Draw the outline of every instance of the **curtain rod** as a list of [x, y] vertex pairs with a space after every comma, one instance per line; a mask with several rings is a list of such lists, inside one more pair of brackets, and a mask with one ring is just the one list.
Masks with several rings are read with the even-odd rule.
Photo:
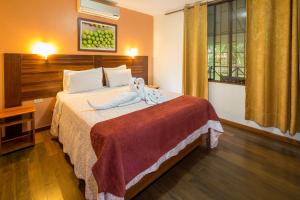
[[[207, 0], [206, 2], [200, 1], [194, 3], [193, 5], [187, 6], [188, 9], [193, 8], [196, 3], [200, 3], [200, 5], [205, 5], [205, 4], [209, 5], [213, 5], [226, 2], [232, 1], [234, 0]], [[184, 11], [184, 8], [183, 8], [181, 9], [180, 9], [172, 11], [165, 13], [165, 15], [169, 15], [179, 12]]]

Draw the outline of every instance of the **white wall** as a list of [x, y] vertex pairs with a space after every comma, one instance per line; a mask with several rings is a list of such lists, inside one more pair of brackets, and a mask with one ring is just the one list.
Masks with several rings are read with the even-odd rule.
[[288, 134], [282, 134], [279, 129], [273, 128], [263, 128], [258, 125], [254, 122], [250, 121], [244, 119], [245, 113], [245, 86], [235, 85], [211, 82], [209, 84], [209, 99], [212, 104], [215, 108], [219, 116], [219, 117], [242, 124], [252, 127], [268, 131], [279, 135], [288, 137], [300, 141], [300, 133], [296, 134], [296, 136], [292, 137]]
[[182, 53], [183, 45], [183, 12], [179, 12], [172, 15], [165, 16], [163, 15], [154, 17], [154, 66], [153, 70], [154, 76], [154, 83], [165, 89], [169, 91], [182, 93], [182, 65], [183, 51]]
[[[167, 16], [163, 15], [154, 17], [154, 83], [159, 85], [163, 89], [176, 92], [182, 92], [182, 78], [183, 44], [183, 26], [184, 16], [182, 12], [180, 12]], [[222, 118], [252, 127], [261, 129], [283, 136], [295, 139], [300, 141], [300, 132], [294, 137], [292, 137], [287, 134], [283, 135], [278, 129], [272, 128], [264, 128], [260, 127], [254, 122], [244, 120], [245, 112], [245, 87], [237, 85], [219, 83], [209, 82], [209, 99], [218, 114], [220, 118]]]

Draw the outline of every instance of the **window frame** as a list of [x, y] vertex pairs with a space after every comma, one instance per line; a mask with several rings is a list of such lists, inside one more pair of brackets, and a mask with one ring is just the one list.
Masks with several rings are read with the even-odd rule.
[[[245, 22], [244, 33], [243, 31], [244, 37], [244, 53], [243, 51], [244, 57], [244, 77], [242, 78], [232, 76], [233, 74], [233, 68], [232, 64], [233, 54], [233, 41], [232, 43], [233, 34], [239, 34], [239, 32], [233, 33], [233, 30], [232, 30], [235, 12], [233, 12], [233, 1], [235, 0], [226, 0], [220, 2], [209, 5], [209, 6], [213, 6], [214, 11], [213, 38], [213, 66], [208, 66], [208, 75], [209, 73], [208, 80], [209, 82], [213, 82], [229, 84], [244, 85], [245, 85], [246, 75], [246, 37], [246, 24]], [[217, 67], [222, 68], [221, 64], [220, 62], [220, 66], [216, 66], [215, 64], [216, 50], [216, 36], [217, 38], [216, 29], [216, 6], [224, 3], [228, 3], [228, 51], [228, 55], [231, 55], [228, 58], [228, 66], [226, 66], [228, 69], [228, 76], [226, 76], [222, 81], [222, 75], [218, 75], [220, 76], [220, 80], [216, 80], [214, 74], [218, 72], [214, 69]], [[213, 79], [210, 78], [211, 74], [212, 72], [213, 74]], [[240, 70], [236, 66], [236, 70]], [[209, 38], [209, 33], [207, 37]], [[242, 53], [240, 52], [235, 52], [238, 53]], [[213, 70], [213, 72], [210, 71]]]

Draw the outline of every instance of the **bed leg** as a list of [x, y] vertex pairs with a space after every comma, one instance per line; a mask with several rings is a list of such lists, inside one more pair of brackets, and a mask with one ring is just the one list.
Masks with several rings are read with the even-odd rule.
[[211, 130], [210, 128], [206, 137], [206, 147], [209, 151], [210, 150], [210, 146], [211, 140], [210, 142], [211, 134]]

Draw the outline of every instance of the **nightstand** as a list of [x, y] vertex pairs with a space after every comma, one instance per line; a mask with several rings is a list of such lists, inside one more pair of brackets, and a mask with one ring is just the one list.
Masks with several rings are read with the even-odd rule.
[[157, 89], [161, 88], [159, 86], [154, 84], [155, 85], [146, 85], [150, 88]]
[[[35, 112], [36, 110], [34, 105], [24, 105], [22, 106], [8, 108], [0, 110], [0, 155], [1, 155], [21, 149], [31, 146], [35, 145]], [[9, 137], [9, 133], [5, 132], [7, 127], [21, 124], [21, 125], [26, 123], [30, 123], [30, 130], [24, 133], [20, 133], [19, 135], [13, 137]]]

